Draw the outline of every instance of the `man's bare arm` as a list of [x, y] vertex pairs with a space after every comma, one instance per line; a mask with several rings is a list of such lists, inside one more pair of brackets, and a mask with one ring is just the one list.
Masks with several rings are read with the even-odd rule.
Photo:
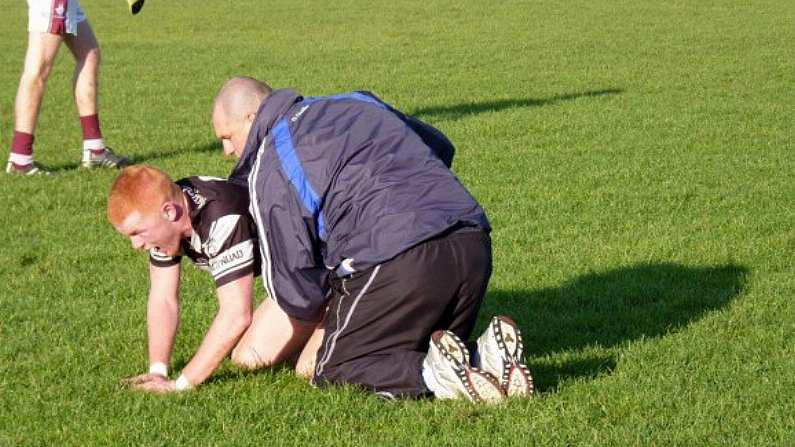
[[219, 310], [214, 320], [195, 355], [182, 371], [182, 373], [192, 386], [201, 383], [218, 367], [223, 360], [232, 350], [239, 339], [249, 326], [251, 322], [253, 285], [253, 274], [249, 274], [218, 288]]
[[179, 324], [179, 313], [180, 309], [179, 298], [180, 274], [180, 264], [167, 267], [150, 266], [150, 287], [148, 305], [147, 320], [149, 356], [150, 365], [156, 362], [161, 362], [168, 365], [173, 351], [174, 342]]
[[[251, 322], [251, 315], [253, 284], [253, 275], [249, 274], [218, 288], [219, 310], [195, 355], [181, 372], [181, 380], [187, 381], [187, 385], [191, 387], [199, 384], [206, 380], [230, 352]], [[179, 391], [177, 385], [178, 381], [152, 381], [138, 385], [138, 389], [160, 393]]]
[[[179, 298], [180, 268], [179, 264], [166, 267], [160, 267], [149, 264], [150, 284], [147, 309], [148, 350], [150, 366], [161, 362], [167, 368], [170, 362], [175, 338], [179, 323]], [[166, 381], [167, 377], [159, 372], [155, 372], [151, 372], [127, 378], [123, 382], [129, 385], [138, 385], [154, 380]]]

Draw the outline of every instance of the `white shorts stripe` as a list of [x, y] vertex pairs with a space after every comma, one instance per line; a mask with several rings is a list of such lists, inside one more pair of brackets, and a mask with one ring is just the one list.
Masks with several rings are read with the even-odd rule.
[[[340, 297], [336, 311], [336, 318], [337, 326], [334, 333], [339, 329], [339, 325], [341, 321], [340, 314], [341, 306], [345, 298], [349, 297], [349, 292], [344, 288], [344, 279], [343, 282], [344, 296]], [[320, 362], [325, 364], [327, 361], [327, 355], [330, 351], [329, 347], [332, 339], [331, 333], [327, 338], [325, 345], [323, 349], [324, 355]], [[316, 369], [317, 372], [317, 366]]]
[[[374, 269], [370, 277], [367, 282], [354, 300], [342, 326], [339, 326], [339, 305], [337, 312], [337, 324], [338, 328], [329, 338], [330, 344], [326, 350], [322, 360], [318, 364], [316, 368], [316, 376], [322, 374], [324, 368], [330, 359], [336, 344], [338, 337], [342, 333], [349, 323], [359, 301], [367, 291], [371, 285], [380, 269], [381, 265], [377, 265]], [[342, 300], [341, 298], [339, 303], [341, 306]]]

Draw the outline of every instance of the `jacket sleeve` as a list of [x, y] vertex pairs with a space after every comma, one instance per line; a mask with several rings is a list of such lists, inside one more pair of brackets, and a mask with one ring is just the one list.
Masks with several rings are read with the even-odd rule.
[[269, 295], [291, 317], [307, 321], [318, 321], [322, 318], [326, 303], [327, 282], [329, 271], [322, 262], [319, 246], [319, 242], [311, 229], [311, 223], [305, 220], [293, 198], [285, 194], [283, 200], [266, 210], [260, 208], [263, 203], [259, 202], [252, 207], [260, 235], [262, 262], [262, 277]]

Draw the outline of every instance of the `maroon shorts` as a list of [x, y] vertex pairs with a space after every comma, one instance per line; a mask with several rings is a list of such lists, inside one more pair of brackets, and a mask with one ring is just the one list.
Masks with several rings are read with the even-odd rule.
[[28, 0], [29, 16], [29, 23], [28, 30], [31, 32], [50, 33], [63, 35], [67, 34], [76, 35], [78, 24], [86, 20], [85, 15], [80, 5], [79, 0]]

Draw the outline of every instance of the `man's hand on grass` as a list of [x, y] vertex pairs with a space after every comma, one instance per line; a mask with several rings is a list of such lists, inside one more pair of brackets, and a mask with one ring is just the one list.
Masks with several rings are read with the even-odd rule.
[[170, 380], [166, 377], [160, 374], [152, 373], [146, 373], [124, 378], [121, 382], [123, 386], [128, 387], [134, 390], [152, 392], [160, 394], [164, 394], [172, 392], [176, 392], [176, 381]]
[[158, 379], [152, 380], [137, 384], [131, 385], [132, 389], [163, 394], [177, 392], [176, 387], [176, 381], [170, 380], [158, 375]]
[[121, 383], [123, 386], [134, 387], [138, 385], [153, 381], [167, 380], [167, 378], [161, 374], [151, 373], [142, 374], [126, 377], [121, 380]]

